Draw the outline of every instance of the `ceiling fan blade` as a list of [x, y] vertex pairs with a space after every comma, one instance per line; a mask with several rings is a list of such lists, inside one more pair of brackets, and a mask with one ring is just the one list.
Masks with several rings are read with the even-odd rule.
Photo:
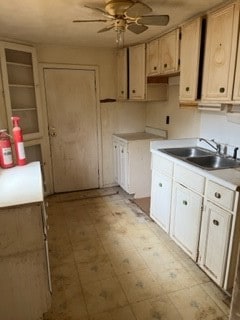
[[152, 12], [152, 9], [147, 5], [141, 2], [136, 2], [126, 10], [125, 14], [127, 17], [134, 18], [140, 17], [149, 13]]
[[81, 22], [79, 23], [84, 22], [106, 22], [110, 20], [96, 19], [98, 20], [73, 20], [74, 23], [78, 23]]
[[167, 15], [151, 15], [149, 16], [144, 16], [137, 19], [137, 23], [149, 25], [162, 26], [164, 26], [168, 24], [169, 20], [169, 16]]
[[147, 26], [133, 23], [132, 23], [128, 25], [127, 28], [130, 31], [136, 34], [139, 34], [147, 30], [148, 28]]
[[113, 27], [114, 29], [114, 24], [111, 25], [99, 30], [98, 33], [100, 33], [108, 31], [112, 29]]

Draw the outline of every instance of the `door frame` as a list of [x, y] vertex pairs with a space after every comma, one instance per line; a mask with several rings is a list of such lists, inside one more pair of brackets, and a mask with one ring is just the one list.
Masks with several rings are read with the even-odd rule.
[[54, 190], [53, 183], [53, 175], [51, 154], [49, 134], [48, 128], [49, 126], [48, 119], [48, 115], [46, 95], [46, 90], [44, 76], [44, 69], [56, 69], [79, 70], [87, 70], [95, 72], [95, 81], [96, 101], [97, 123], [97, 132], [98, 154], [99, 181], [99, 187], [102, 188], [103, 186], [103, 181], [102, 148], [101, 121], [100, 99], [99, 90], [99, 70], [98, 66], [84, 65], [66, 64], [56, 63], [58, 64], [48, 63], [39, 63], [39, 71], [41, 92], [42, 102], [43, 123], [44, 123], [43, 127], [44, 137], [46, 137], [46, 157], [49, 165], [47, 166], [49, 169], [47, 173], [48, 177], [49, 184], [48, 189], [50, 194], [53, 194]]

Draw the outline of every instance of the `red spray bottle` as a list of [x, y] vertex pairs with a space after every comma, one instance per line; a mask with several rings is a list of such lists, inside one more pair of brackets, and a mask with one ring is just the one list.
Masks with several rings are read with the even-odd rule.
[[12, 151], [11, 146], [10, 137], [7, 133], [7, 130], [5, 129], [1, 129], [0, 132], [0, 166], [3, 168], [10, 168], [14, 166], [12, 155]]
[[11, 118], [13, 122], [13, 136], [16, 154], [16, 159], [17, 165], [24, 165], [26, 164], [26, 160], [24, 147], [22, 131], [19, 125], [20, 118], [15, 116], [16, 117], [11, 117]]

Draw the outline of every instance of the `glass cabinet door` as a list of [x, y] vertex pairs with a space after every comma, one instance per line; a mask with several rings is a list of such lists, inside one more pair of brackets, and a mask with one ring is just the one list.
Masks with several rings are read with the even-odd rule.
[[40, 97], [36, 55], [35, 49], [31, 47], [14, 44], [2, 43], [1, 46], [1, 55], [2, 57], [1, 62], [3, 77], [3, 83], [9, 128], [12, 128], [11, 120], [11, 116], [20, 116], [20, 125], [23, 131], [24, 136], [24, 140], [28, 140], [37, 138], [41, 136], [40, 114], [39, 113]]

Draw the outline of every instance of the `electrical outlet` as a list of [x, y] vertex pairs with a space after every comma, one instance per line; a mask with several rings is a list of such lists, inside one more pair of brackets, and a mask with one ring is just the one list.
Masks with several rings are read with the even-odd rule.
[[166, 124], [169, 124], [170, 122], [170, 116], [166, 116]]

